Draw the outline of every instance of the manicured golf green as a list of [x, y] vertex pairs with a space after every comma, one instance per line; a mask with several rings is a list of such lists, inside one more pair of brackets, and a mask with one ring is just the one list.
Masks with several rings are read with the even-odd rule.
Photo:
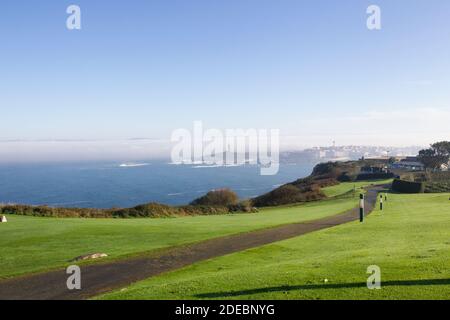
[[341, 183], [337, 185], [329, 187], [323, 188], [322, 190], [327, 197], [335, 197], [353, 191], [356, 193], [362, 192], [362, 188], [372, 185], [382, 185], [392, 183], [392, 179], [388, 179], [386, 180], [375, 180], [370, 182], [366, 181], [348, 182]]
[[[180, 270], [146, 280], [119, 291], [100, 297], [107, 299], [450, 299], [450, 207], [449, 194], [390, 195], [383, 212], [377, 210], [362, 223], [354, 222], [258, 248], [198, 263]], [[368, 276], [366, 268], [374, 264], [381, 268], [381, 289], [369, 290], [366, 285]]]
[[356, 206], [357, 200], [350, 198], [315, 202], [297, 206], [264, 209], [254, 214], [244, 214], [156, 219], [68, 219], [43, 218], [18, 216], [8, 216], [8, 223], [0, 224], [0, 279], [26, 273], [44, 271], [49, 269], [68, 265], [70, 260], [80, 255], [99, 252], [108, 254], [110, 259], [115, 259], [127, 255], [136, 254], [169, 247], [191, 243], [211, 238], [240, 233], [285, 224], [317, 219], [327, 216], [341, 213]]

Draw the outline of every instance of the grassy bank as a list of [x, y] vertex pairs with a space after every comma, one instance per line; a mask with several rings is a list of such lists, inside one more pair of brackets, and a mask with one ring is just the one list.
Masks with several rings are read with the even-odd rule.
[[2, 246], [0, 253], [0, 278], [9, 277], [25, 273], [42, 271], [52, 268], [68, 265], [70, 260], [77, 256], [95, 252], [103, 252], [109, 255], [109, 259], [114, 259], [129, 255], [190, 243], [212, 238], [271, 227], [278, 225], [316, 219], [340, 213], [355, 206], [357, 202], [352, 198], [345, 198], [280, 208], [268, 208], [252, 214], [233, 214], [213, 216], [202, 216], [159, 219], [98, 219], [46, 218], [12, 215], [7, 217], [9, 222], [5, 224], [0, 224], [0, 242]]
[[354, 191], [358, 193], [362, 192], [364, 187], [371, 185], [382, 185], [392, 183], [392, 179], [388, 179], [386, 180], [374, 180], [370, 182], [364, 181], [348, 182], [344, 182], [337, 185], [324, 188], [322, 188], [322, 192], [328, 197], [335, 197], [347, 193]]
[[[262, 247], [195, 264], [189, 267], [141, 282], [122, 290], [100, 297], [107, 299], [450, 299], [450, 203], [448, 194], [421, 194], [419, 195], [391, 195], [383, 213], [377, 210], [367, 218], [364, 224], [355, 222]], [[367, 277], [366, 270], [369, 265], [377, 265], [381, 268], [382, 278], [382, 290], [368, 290], [366, 286]]]

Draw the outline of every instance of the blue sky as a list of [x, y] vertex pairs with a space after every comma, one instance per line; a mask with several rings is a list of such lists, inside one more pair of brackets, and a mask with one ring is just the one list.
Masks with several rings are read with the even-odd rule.
[[[193, 120], [202, 120], [206, 126], [217, 128], [279, 128], [283, 136], [299, 145], [327, 144], [334, 140], [341, 144], [413, 145], [429, 143], [449, 136], [450, 106], [450, 3], [446, 0], [347, 1], [313, 0], [218, 0], [42, 1], [7, 0], [0, 3], [0, 108], [2, 119], [0, 139], [37, 140], [56, 139], [119, 140], [133, 138], [169, 139], [173, 130], [182, 127], [191, 128]], [[366, 27], [366, 8], [372, 4], [380, 5], [382, 12], [382, 31], [369, 31]], [[82, 31], [66, 30], [66, 8], [71, 4], [80, 5], [82, 12]]]

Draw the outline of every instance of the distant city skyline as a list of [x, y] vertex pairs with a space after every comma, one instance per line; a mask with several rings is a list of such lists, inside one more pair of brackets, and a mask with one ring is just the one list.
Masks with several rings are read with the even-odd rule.
[[[171, 133], [178, 128], [191, 128], [194, 121], [201, 120], [210, 128], [279, 129], [281, 151], [318, 146], [336, 145], [423, 146], [450, 138], [450, 44], [448, 40], [450, 3], [444, 0], [426, 1], [351, 0], [343, 2], [286, 0], [282, 2], [270, 0], [190, 1], [137, 0], [127, 1], [41, 1], [39, 5], [22, 0], [2, 2], [0, 12], [0, 34], [2, 38], [0, 90], [0, 112], [2, 123], [0, 134], [0, 162], [57, 160], [116, 159], [163, 157], [169, 154]], [[68, 5], [78, 5], [82, 13], [81, 30], [67, 30], [66, 23]], [[381, 30], [367, 30], [367, 7], [374, 4], [381, 8]]]

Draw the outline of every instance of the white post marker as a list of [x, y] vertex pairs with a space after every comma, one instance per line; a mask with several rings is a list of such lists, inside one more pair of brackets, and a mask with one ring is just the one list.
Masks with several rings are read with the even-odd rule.
[[362, 192], [360, 195], [360, 221], [361, 223], [364, 222], [364, 217], [365, 213], [364, 210], [365, 212], [364, 208], [365, 210], [364, 203], [365, 205], [364, 195]]

